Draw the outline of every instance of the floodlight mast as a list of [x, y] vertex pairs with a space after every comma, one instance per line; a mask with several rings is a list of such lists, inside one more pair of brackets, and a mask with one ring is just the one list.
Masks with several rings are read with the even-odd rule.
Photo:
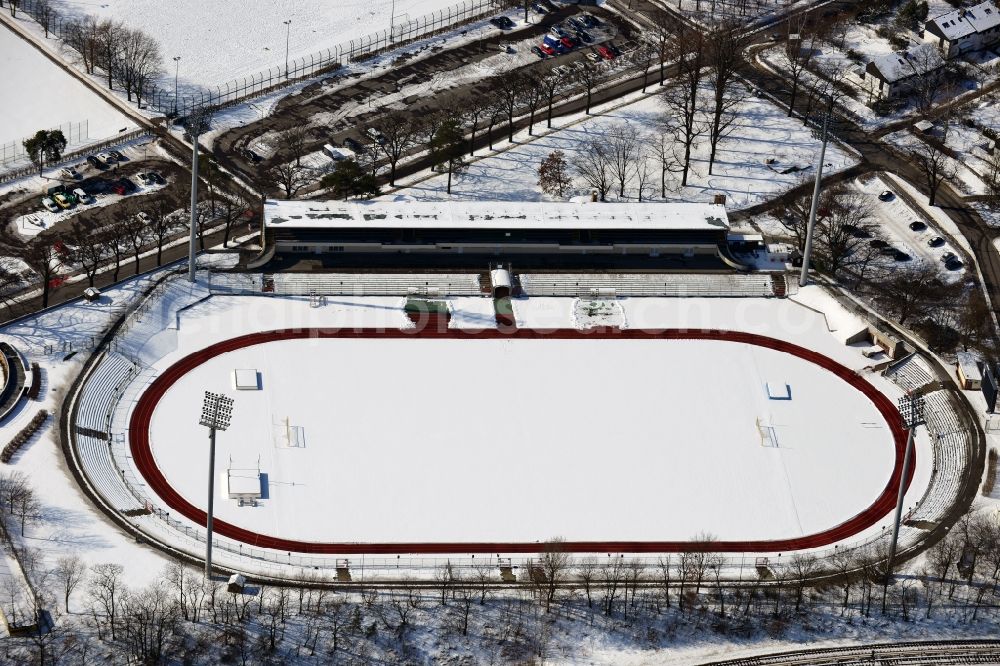
[[207, 535], [206, 543], [205, 576], [206, 580], [211, 579], [212, 561], [212, 550], [214, 507], [215, 453], [216, 431], [225, 431], [231, 423], [231, 416], [234, 399], [224, 395], [206, 391], [203, 403], [200, 425], [209, 428], [210, 448], [209, 446], [207, 521], [206, 519]]
[[889, 553], [887, 558], [883, 592], [882, 608], [884, 614], [887, 601], [887, 588], [892, 575], [897, 549], [898, 535], [900, 526], [906, 482], [912, 462], [914, 443], [914, 435], [917, 427], [925, 423], [924, 412], [925, 403], [923, 395], [908, 393], [899, 399], [898, 406], [903, 427], [908, 431], [907, 441], [897, 494], [897, 499]]
[[821, 147], [816, 166], [816, 172], [814, 185], [806, 231], [806, 237], [803, 254], [803, 260], [799, 282], [800, 288], [808, 285], [808, 274], [810, 267], [814, 232], [821, 189], [821, 184], [826, 151], [829, 135], [829, 124], [833, 111], [833, 99], [831, 95], [828, 107], [822, 114], [822, 125], [820, 130], [814, 133], [821, 141]]

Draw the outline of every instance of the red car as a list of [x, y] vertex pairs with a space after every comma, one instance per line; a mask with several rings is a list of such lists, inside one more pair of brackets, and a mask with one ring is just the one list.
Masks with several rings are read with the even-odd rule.
[[576, 46], [576, 41], [569, 37], [563, 37], [559, 40], [565, 48], [570, 49]]
[[554, 49], [546, 44], [544, 43], [539, 46], [539, 48], [544, 54], [548, 56], [552, 56], [556, 53]]
[[611, 60], [615, 58], [614, 52], [610, 50], [607, 46], [601, 45], [596, 49], [600, 56], [607, 60]]

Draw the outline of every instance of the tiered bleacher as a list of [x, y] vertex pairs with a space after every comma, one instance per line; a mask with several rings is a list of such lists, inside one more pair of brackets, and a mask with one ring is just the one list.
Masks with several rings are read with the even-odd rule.
[[120, 472], [116, 467], [110, 452], [109, 441], [103, 436], [98, 438], [97, 433], [107, 435], [109, 427], [109, 414], [123, 387], [133, 375], [134, 365], [120, 354], [110, 353], [100, 361], [89, 378], [78, 399], [75, 426], [77, 452], [82, 469], [90, 481], [105, 499], [117, 509], [126, 510], [138, 507], [139, 503], [125, 487]]
[[280, 295], [328, 295], [403, 296], [417, 294], [427, 294], [443, 296], [482, 296], [478, 273], [402, 273], [398, 274], [388, 273], [279, 273], [264, 276], [264, 284], [273, 284], [274, 293]]
[[775, 296], [770, 274], [684, 274], [610, 273], [596, 274], [549, 273], [524, 272], [519, 274], [522, 293], [527, 296], [592, 296], [596, 295], [623, 296], [708, 297], [771, 297]]
[[961, 420], [946, 390], [940, 390], [925, 394], [925, 411], [926, 425], [933, 449], [934, 465], [930, 484], [918, 507], [909, 519], [936, 523], [944, 517], [952, 505], [959, 492], [962, 477], [967, 461], [969, 439], [968, 430]]
[[932, 382], [934, 377], [922, 359], [917, 354], [912, 354], [886, 369], [884, 375], [906, 391], [914, 391]]

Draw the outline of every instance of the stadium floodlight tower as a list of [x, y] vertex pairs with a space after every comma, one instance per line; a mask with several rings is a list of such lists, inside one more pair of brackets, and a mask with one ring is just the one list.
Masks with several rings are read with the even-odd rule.
[[814, 232], [826, 151], [829, 135], [829, 124], [833, 111], [833, 99], [831, 95], [827, 108], [821, 114], [821, 128], [814, 129], [813, 135], [821, 140], [821, 147], [816, 166], [815, 180], [806, 232], [806, 236], [799, 284], [802, 288], [807, 285], [812, 249]]
[[188, 116], [186, 123], [186, 137], [191, 140], [192, 148], [190, 220], [189, 256], [188, 278], [191, 283], [196, 282], [196, 247], [198, 232], [198, 212], [197, 208], [198, 198], [199, 164], [199, 137], [208, 128], [211, 118], [211, 113], [203, 107], [199, 106], [192, 109]]
[[884, 613], [886, 607], [887, 591], [889, 581], [892, 576], [893, 568], [897, 550], [898, 535], [900, 526], [906, 482], [912, 462], [915, 430], [920, 425], [924, 424], [925, 402], [923, 395], [916, 395], [908, 393], [899, 399], [898, 406], [903, 427], [908, 431], [907, 441], [897, 494], [897, 499], [890, 548], [886, 563], [882, 605]]
[[209, 438], [210, 442], [208, 472], [207, 534], [206, 545], [205, 576], [206, 580], [211, 579], [212, 561], [213, 516], [214, 502], [215, 456], [216, 432], [227, 430], [231, 422], [233, 399], [224, 395], [206, 391], [199, 424], [209, 429]]

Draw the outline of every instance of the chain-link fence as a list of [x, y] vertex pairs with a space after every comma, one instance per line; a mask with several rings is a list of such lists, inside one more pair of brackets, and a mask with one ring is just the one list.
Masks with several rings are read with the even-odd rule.
[[[85, 143], [89, 140], [89, 120], [77, 122], [67, 122], [47, 129], [51, 131], [61, 131], [67, 142], [68, 147], [78, 146]], [[29, 158], [22, 141], [13, 141], [0, 146], [0, 168], [11, 166], [21, 163], [27, 162]], [[22, 137], [27, 140], [30, 137]]]

